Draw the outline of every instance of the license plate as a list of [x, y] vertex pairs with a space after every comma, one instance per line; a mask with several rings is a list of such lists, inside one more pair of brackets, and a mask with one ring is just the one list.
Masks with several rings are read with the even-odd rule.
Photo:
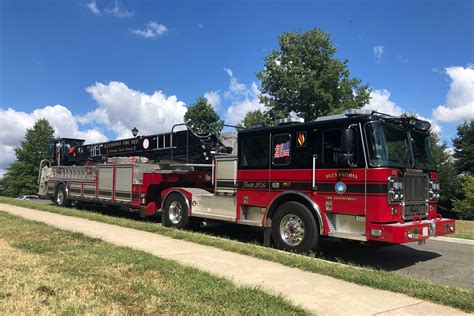
[[423, 237], [427, 237], [428, 235], [428, 227], [423, 227], [422, 231], [422, 235]]

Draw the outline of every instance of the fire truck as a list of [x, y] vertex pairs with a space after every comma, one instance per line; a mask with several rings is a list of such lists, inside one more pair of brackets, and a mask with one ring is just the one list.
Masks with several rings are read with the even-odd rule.
[[60, 206], [83, 202], [123, 206], [146, 217], [161, 212], [163, 225], [180, 229], [198, 223], [228, 222], [263, 228], [265, 243], [288, 251], [303, 252], [317, 248], [321, 239], [331, 237], [383, 245], [417, 242], [422, 243], [430, 237], [449, 234], [455, 231], [455, 220], [442, 218], [438, 211], [437, 203], [440, 193], [439, 179], [433, 165], [429, 122], [413, 118], [397, 117], [373, 111], [356, 109], [347, 111], [342, 114], [321, 117], [306, 123], [297, 118], [282, 119], [274, 127], [260, 127], [238, 130], [234, 137], [222, 139], [222, 135], [196, 135], [184, 124], [174, 125], [172, 132], [87, 145], [84, 140], [65, 138], [55, 139], [50, 144], [50, 158], [41, 162], [39, 178], [39, 194], [50, 197]]

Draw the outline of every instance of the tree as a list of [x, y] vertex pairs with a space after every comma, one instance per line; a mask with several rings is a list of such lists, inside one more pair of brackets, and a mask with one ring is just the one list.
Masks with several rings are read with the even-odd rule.
[[464, 199], [454, 199], [454, 210], [461, 215], [462, 219], [474, 219], [474, 175], [470, 174], [466, 174], [463, 178], [461, 182], [462, 186], [462, 190], [464, 195]]
[[453, 200], [461, 195], [460, 184], [460, 179], [457, 173], [454, 160], [450, 153], [448, 152], [446, 143], [441, 143], [438, 134], [431, 134], [431, 139], [433, 150], [433, 160], [435, 169], [438, 173], [441, 189], [439, 201], [439, 207], [448, 214], [453, 207]]
[[212, 107], [207, 101], [204, 97], [199, 97], [195, 103], [189, 106], [187, 111], [184, 116], [185, 121], [189, 126], [192, 131], [198, 134], [202, 134], [217, 133], [221, 131], [223, 127], [224, 123], [219, 116]]
[[454, 156], [456, 159], [456, 166], [459, 173], [469, 173], [474, 175], [474, 119], [469, 122], [465, 122], [457, 127], [457, 137], [453, 140], [454, 152]]
[[367, 85], [361, 85], [361, 80], [356, 78], [350, 78], [350, 73], [347, 67], [348, 60], [341, 61], [335, 58], [337, 50], [328, 34], [319, 29], [314, 29], [304, 33], [294, 32], [286, 32], [279, 36], [280, 50], [274, 50], [266, 56], [264, 69], [256, 74], [261, 82], [261, 92], [260, 99], [262, 103], [269, 107], [272, 117], [282, 116], [286, 117], [293, 111], [307, 121], [311, 121], [322, 115], [337, 113], [349, 108], [359, 108], [368, 103], [370, 96], [370, 90]]
[[453, 140], [455, 163], [456, 168], [458, 173], [461, 174], [461, 185], [462, 191], [460, 197], [454, 199], [453, 204], [455, 212], [460, 214], [461, 217], [467, 219], [474, 219], [474, 119], [469, 122], [465, 122], [457, 127], [457, 137]]
[[11, 164], [6, 173], [2, 182], [3, 188], [3, 194], [11, 196], [18, 196], [24, 194], [31, 194], [37, 192], [38, 188], [37, 181], [40, 161], [47, 156], [48, 143], [53, 136], [54, 130], [46, 119], [41, 119], [36, 121], [32, 129], [28, 129], [24, 138], [19, 147], [15, 149], [16, 156], [17, 160]]
[[255, 125], [260, 125], [264, 127], [272, 126], [273, 122], [271, 118], [267, 113], [259, 110], [255, 110], [257, 111], [248, 112], [242, 120], [240, 124], [239, 123], [239, 127], [247, 128], [251, 128]]

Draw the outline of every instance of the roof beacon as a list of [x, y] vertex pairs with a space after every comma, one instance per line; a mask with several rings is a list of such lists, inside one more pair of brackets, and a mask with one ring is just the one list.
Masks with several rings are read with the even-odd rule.
[[373, 113], [373, 111], [368, 109], [348, 109], [343, 112], [344, 115], [349, 116], [350, 116], [369, 115]]
[[289, 118], [280, 119], [276, 120], [275, 123], [276, 126], [280, 126], [294, 124], [303, 123], [305, 122], [303, 118], [297, 117], [287, 117]]

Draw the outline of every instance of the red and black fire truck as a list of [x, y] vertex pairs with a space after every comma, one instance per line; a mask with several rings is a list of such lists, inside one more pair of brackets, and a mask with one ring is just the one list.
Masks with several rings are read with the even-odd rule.
[[128, 139], [85, 145], [83, 140], [63, 138], [53, 140], [50, 145], [50, 159], [42, 162], [39, 179], [39, 194], [52, 198], [58, 205], [66, 206], [71, 203], [86, 202], [125, 206], [147, 217], [162, 212], [162, 224], [169, 227], [184, 228], [192, 223], [221, 221], [264, 228], [265, 244], [272, 243], [282, 249], [299, 252], [315, 249], [322, 237], [332, 237], [384, 245], [418, 241], [422, 242], [431, 237], [454, 233], [455, 221], [443, 218], [437, 211], [440, 186], [433, 164], [429, 122], [413, 118], [396, 117], [372, 111], [350, 110], [342, 114], [320, 117], [314, 121], [305, 123], [298, 119], [283, 119], [273, 127], [259, 127], [240, 130], [223, 140], [221, 135], [196, 135], [183, 124], [175, 125], [170, 133], [134, 137]]

